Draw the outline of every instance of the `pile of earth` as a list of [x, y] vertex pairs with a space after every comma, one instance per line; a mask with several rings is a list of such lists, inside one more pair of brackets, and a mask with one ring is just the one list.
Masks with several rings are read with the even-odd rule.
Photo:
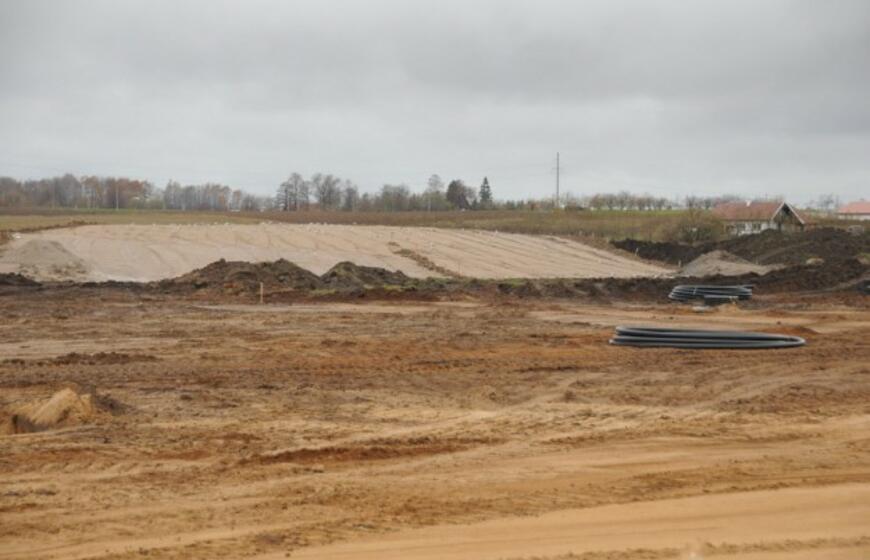
[[695, 259], [680, 269], [679, 276], [687, 276], [702, 277], [715, 275], [734, 276], [753, 273], [758, 274], [765, 274], [776, 268], [776, 267], [755, 264], [742, 258], [723, 250], [717, 250], [705, 254]]
[[36, 432], [91, 423], [105, 417], [120, 413], [126, 408], [122, 404], [107, 396], [97, 394], [96, 390], [74, 386], [64, 388], [56, 392], [49, 399], [39, 399], [17, 406], [12, 406], [0, 412], [0, 434], [5, 435]]
[[819, 228], [800, 232], [783, 232], [768, 230], [758, 234], [737, 237], [718, 242], [698, 245], [691, 245], [630, 240], [614, 241], [613, 245], [623, 250], [634, 253], [642, 258], [676, 264], [686, 263], [712, 251], [723, 250], [754, 263], [764, 265], [776, 264], [795, 265], [805, 264], [809, 259], [838, 260], [846, 260], [870, 253], [870, 232], [855, 234], [842, 229], [832, 228]]
[[[718, 273], [700, 276], [697, 269], [692, 276], [645, 278], [573, 278], [496, 280], [444, 278], [413, 279], [399, 272], [341, 262], [321, 277], [285, 260], [266, 263], [229, 262], [221, 260], [177, 278], [148, 284], [107, 282], [101, 283], [58, 283], [36, 284], [37, 289], [86, 290], [115, 290], [140, 293], [157, 292], [184, 296], [200, 294], [207, 298], [257, 298], [262, 283], [267, 302], [286, 302], [334, 298], [405, 299], [422, 300], [484, 297], [549, 298], [643, 301], [667, 301], [667, 295], [675, 284], [755, 284], [757, 295], [789, 292], [855, 290], [863, 279], [870, 277], [870, 264], [854, 258], [827, 261], [821, 264], [778, 267], [767, 273], [751, 272], [735, 275]], [[33, 289], [28, 286], [23, 288], [7, 287], [6, 292], [14, 294], [16, 290]], [[0, 284], [0, 295], [4, 294]]]
[[[749, 273], [736, 276], [722, 274], [700, 277], [682, 277], [678, 280], [666, 278], [580, 279], [525, 280], [514, 282], [500, 282], [496, 284], [499, 293], [523, 298], [536, 297], [614, 299], [626, 301], [669, 301], [666, 297], [675, 284], [706, 284], [719, 285], [753, 284], [757, 295], [824, 290], [857, 290], [870, 273], [870, 266], [856, 259], [849, 259], [831, 262], [824, 265], [801, 265], [778, 268], [765, 274]], [[487, 291], [484, 285], [479, 291]]]
[[828, 228], [821, 228], [795, 233], [786, 233], [775, 231], [768, 231], [755, 235], [734, 238], [721, 242], [718, 247], [759, 264], [774, 264], [801, 265], [812, 259], [822, 259], [826, 261], [855, 258], [870, 251], [870, 232], [855, 234], [842, 229]]
[[720, 281], [738, 284], [755, 284], [757, 293], [774, 293], [840, 289], [848, 290], [857, 289], [863, 278], [870, 274], [870, 266], [855, 258], [839, 260], [832, 260], [820, 265], [799, 265], [780, 268], [763, 275], [750, 274], [737, 277], [719, 277]]
[[18, 294], [24, 291], [38, 290], [42, 288], [40, 283], [19, 273], [0, 273], [0, 296], [11, 294], [12, 295]]
[[362, 266], [344, 260], [334, 266], [319, 278], [329, 288], [346, 289], [362, 289], [374, 287], [393, 286], [400, 286], [407, 285], [411, 279], [400, 271], [391, 271], [383, 268]]
[[69, 251], [59, 242], [40, 239], [32, 239], [20, 246], [15, 248], [14, 260], [18, 265], [20, 273], [30, 276], [34, 276], [54, 280], [77, 280], [86, 278], [88, 270], [86, 263], [80, 258]]
[[286, 291], [303, 292], [324, 289], [344, 291], [365, 289], [389, 286], [402, 286], [410, 284], [412, 280], [401, 271], [392, 271], [381, 268], [356, 265], [350, 262], [340, 262], [321, 276], [283, 259], [272, 262], [253, 263], [238, 261], [227, 261], [223, 259], [176, 278], [157, 282], [157, 286], [165, 290], [190, 289], [232, 294], [255, 293], [259, 291], [261, 283], [265, 291]]
[[694, 260], [710, 250], [709, 244], [695, 246], [686, 244], [663, 242], [645, 241], [634, 239], [624, 239], [610, 242], [612, 245], [619, 249], [632, 253], [641, 258], [656, 261], [660, 261], [679, 266]]
[[259, 290], [261, 283], [265, 289], [306, 290], [314, 290], [323, 287], [323, 281], [315, 274], [289, 261], [282, 259], [272, 262], [253, 263], [241, 261], [228, 261], [221, 259], [206, 266], [173, 279], [165, 280], [155, 283], [160, 287], [166, 289], [191, 288], [197, 290], [219, 291], [226, 293], [253, 293]]
[[28, 277], [18, 273], [0, 273], [0, 286], [16, 286], [18, 287], [25, 286], [33, 287], [41, 285], [38, 282]]

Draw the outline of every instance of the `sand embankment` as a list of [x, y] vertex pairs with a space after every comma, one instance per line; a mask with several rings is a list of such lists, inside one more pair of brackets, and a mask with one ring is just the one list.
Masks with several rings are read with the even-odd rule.
[[7, 245], [0, 257], [0, 272], [21, 272], [40, 280], [55, 279], [149, 281], [178, 276], [220, 259], [260, 262], [284, 258], [320, 275], [340, 261], [401, 271], [412, 277], [456, 275], [481, 278], [617, 277], [654, 276], [669, 273], [667, 269], [573, 241], [547, 236], [534, 236], [484, 231], [374, 226], [270, 224], [228, 225], [112, 225], [50, 230], [22, 235]]

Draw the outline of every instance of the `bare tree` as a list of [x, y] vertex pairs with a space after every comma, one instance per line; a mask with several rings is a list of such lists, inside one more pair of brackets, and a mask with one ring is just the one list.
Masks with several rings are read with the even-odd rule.
[[341, 196], [341, 210], [351, 212], [356, 210], [359, 202], [359, 192], [358, 187], [349, 180], [342, 181]]
[[426, 201], [426, 207], [427, 211], [431, 211], [433, 208], [438, 209], [445, 206], [442, 202], [446, 202], [444, 195], [444, 190], [445, 186], [443, 181], [438, 174], [432, 174], [428, 180], [425, 193]]

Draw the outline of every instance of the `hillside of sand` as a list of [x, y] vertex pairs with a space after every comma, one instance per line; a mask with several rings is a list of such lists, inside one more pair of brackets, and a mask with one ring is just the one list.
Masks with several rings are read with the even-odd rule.
[[[6, 246], [0, 257], [0, 272], [20, 272], [40, 280], [62, 279], [66, 269], [69, 279], [139, 281], [150, 281], [179, 276], [218, 260], [257, 262], [285, 259], [319, 275], [343, 261], [402, 272], [412, 277], [536, 278], [563, 277], [581, 278], [658, 276], [670, 273], [668, 269], [578, 242], [549, 236], [534, 236], [483, 231], [373, 226], [274, 224], [228, 225], [134, 225], [88, 226], [23, 234]], [[51, 249], [51, 263], [33, 256], [34, 245]]]

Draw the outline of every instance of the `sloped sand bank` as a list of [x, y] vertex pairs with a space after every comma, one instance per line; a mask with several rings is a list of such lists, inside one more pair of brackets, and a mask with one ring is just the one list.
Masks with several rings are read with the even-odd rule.
[[[26, 234], [10, 243], [0, 255], [0, 272], [21, 272], [41, 280], [64, 279], [150, 281], [179, 276], [220, 259], [257, 262], [285, 259], [320, 275], [341, 261], [400, 271], [412, 277], [455, 275], [482, 278], [615, 277], [655, 276], [669, 273], [668, 269], [561, 238], [478, 231], [375, 226], [261, 224], [257, 225], [154, 225], [88, 226]], [[36, 251], [40, 246], [52, 251]], [[421, 262], [431, 263], [427, 268]]]

